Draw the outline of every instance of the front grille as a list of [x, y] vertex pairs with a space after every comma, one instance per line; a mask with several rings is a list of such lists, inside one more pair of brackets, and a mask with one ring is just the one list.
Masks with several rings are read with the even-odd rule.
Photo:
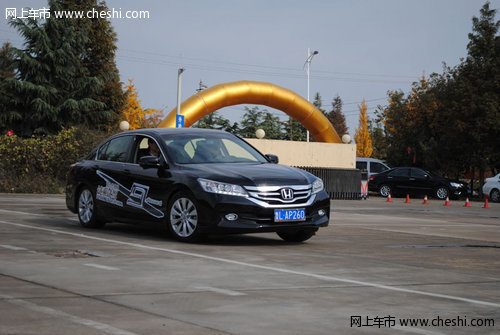
[[244, 186], [250, 195], [249, 200], [263, 207], [278, 208], [282, 208], [302, 206], [308, 206], [314, 201], [315, 195], [311, 196], [312, 185], [295, 185], [293, 186]]

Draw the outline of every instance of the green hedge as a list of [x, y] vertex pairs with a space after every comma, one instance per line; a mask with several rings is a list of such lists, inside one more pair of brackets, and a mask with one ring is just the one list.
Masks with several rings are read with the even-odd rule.
[[15, 135], [10, 136], [6, 135], [0, 135], [0, 192], [33, 193], [63, 193], [65, 188], [66, 176], [69, 166], [90, 152], [90, 150], [107, 137], [109, 134], [97, 131], [73, 127], [63, 130], [57, 134], [40, 137], [22, 138]]

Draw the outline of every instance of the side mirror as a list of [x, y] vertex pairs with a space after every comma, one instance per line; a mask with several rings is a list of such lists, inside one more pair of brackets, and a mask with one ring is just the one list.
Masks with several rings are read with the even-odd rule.
[[160, 158], [155, 156], [144, 156], [139, 159], [139, 165], [144, 168], [159, 168], [161, 167]]
[[279, 160], [278, 156], [271, 154], [266, 154], [265, 156], [268, 160], [270, 163], [277, 164], [279, 163]]

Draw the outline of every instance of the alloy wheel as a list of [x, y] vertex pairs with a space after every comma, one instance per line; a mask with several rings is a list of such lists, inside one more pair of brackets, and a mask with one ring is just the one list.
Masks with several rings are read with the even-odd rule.
[[196, 207], [193, 202], [189, 198], [181, 197], [174, 202], [171, 207], [170, 214], [170, 224], [172, 229], [176, 235], [183, 238], [190, 237], [195, 231], [197, 227], [198, 223], [198, 215]]

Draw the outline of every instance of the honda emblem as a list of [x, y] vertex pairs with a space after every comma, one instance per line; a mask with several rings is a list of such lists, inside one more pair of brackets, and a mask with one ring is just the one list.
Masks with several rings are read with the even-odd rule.
[[283, 200], [292, 200], [294, 197], [293, 189], [289, 188], [285, 188], [281, 189], [281, 196]]

